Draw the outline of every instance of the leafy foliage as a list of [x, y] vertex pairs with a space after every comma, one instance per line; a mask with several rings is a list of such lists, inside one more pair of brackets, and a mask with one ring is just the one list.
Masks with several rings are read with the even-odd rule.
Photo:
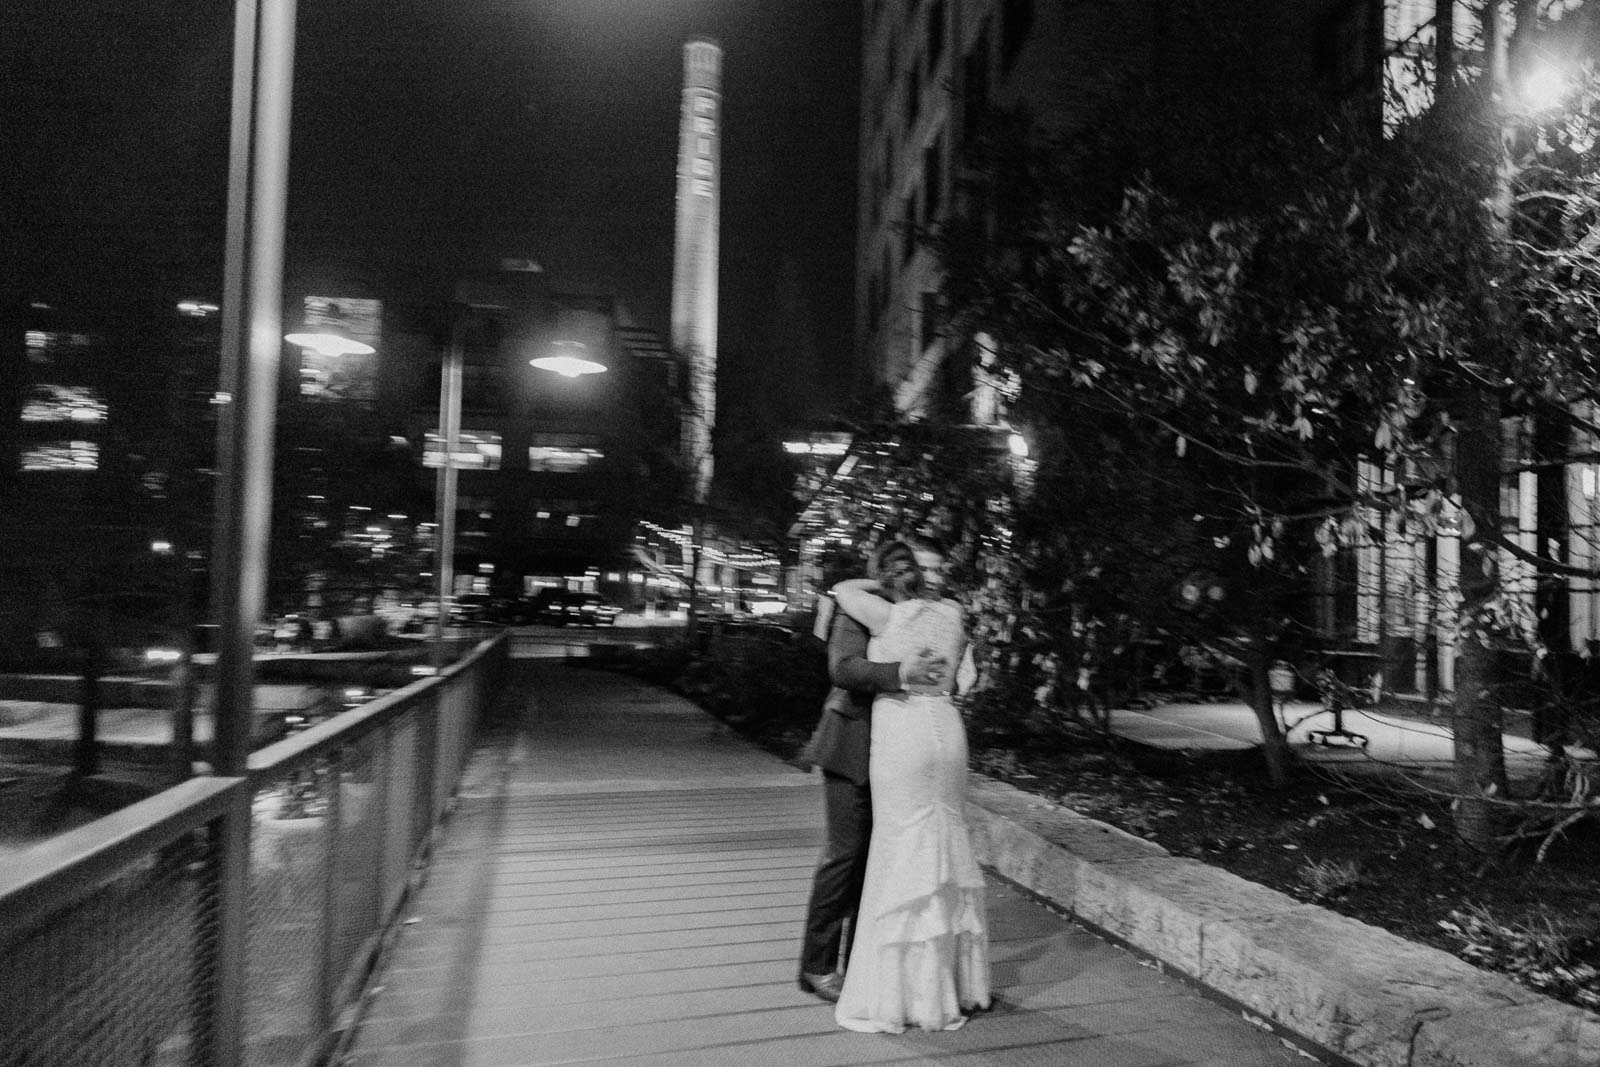
[[1600, 1009], [1600, 966], [1600, 943], [1592, 931], [1573, 930], [1571, 923], [1541, 911], [1522, 921], [1504, 921], [1482, 905], [1470, 905], [1451, 911], [1448, 918], [1437, 921], [1440, 928], [1460, 942], [1460, 955], [1468, 961], [1512, 974], [1528, 986], [1591, 1009]]
[[[1156, 632], [1244, 664], [1269, 746], [1278, 731], [1267, 710], [1265, 666], [1279, 658], [1303, 662], [1313, 640], [1350, 641], [1311, 625], [1311, 591], [1336, 590], [1342, 552], [1459, 538], [1462, 575], [1423, 591], [1460, 654], [1475, 751], [1499, 742], [1499, 709], [1475, 704], [1494, 684], [1486, 665], [1500, 652], [1546, 653], [1523, 574], [1588, 574], [1502, 531], [1500, 479], [1558, 466], [1593, 448], [1596, 201], [1587, 114], [1523, 125], [1504, 156], [1506, 118], [1477, 86], [1454, 92], [1386, 137], [1361, 118], [1282, 96], [1200, 92], [1179, 107], [1156, 96], [1119, 99], [1109, 115], [1061, 138], [1042, 136], [1025, 113], [1002, 116], [973, 165], [966, 212], [936, 235], [953, 335], [973, 338], [1015, 384], [1011, 416], [1039, 440], [1036, 492], [1017, 514], [1016, 567], [1029, 589], [1016, 598], [1024, 610], [1046, 606], [1015, 633], [1044, 639], [1026, 661], [1092, 668], [1078, 640], [1085, 632], [1111, 633], [1114, 648]], [[1537, 456], [1499, 445], [1500, 429], [1557, 426]], [[1217, 594], [1174, 612], [1169, 592], [1174, 584]], [[1097, 463], [1114, 442], [1131, 462]], [[1488, 759], [1477, 787], [1493, 789], [1493, 759]]]

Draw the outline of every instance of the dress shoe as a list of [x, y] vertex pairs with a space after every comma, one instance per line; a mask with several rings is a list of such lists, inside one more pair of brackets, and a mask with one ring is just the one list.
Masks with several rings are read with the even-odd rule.
[[836, 972], [825, 974], [817, 974], [801, 973], [798, 980], [799, 989], [812, 994], [829, 1003], [838, 1001], [842, 990], [843, 976]]

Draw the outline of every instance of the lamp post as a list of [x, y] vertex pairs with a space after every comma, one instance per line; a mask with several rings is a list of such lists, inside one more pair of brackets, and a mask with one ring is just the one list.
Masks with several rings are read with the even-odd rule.
[[[436, 482], [436, 573], [435, 669], [443, 667], [445, 634], [453, 595], [458, 485], [456, 454], [459, 450], [465, 334], [470, 305], [457, 303], [452, 310], [450, 331], [441, 373], [439, 418], [442, 454]], [[608, 366], [590, 356], [586, 345], [575, 341], [555, 341], [553, 354], [532, 358], [528, 362], [533, 367], [569, 378], [607, 372]]]
[[[215, 674], [213, 763], [219, 775], [242, 776], [247, 770], [252, 729], [254, 635], [265, 591], [277, 370], [281, 352], [281, 298], [295, 20], [295, 0], [236, 0], [231, 98], [219, 381], [214, 400], [218, 403], [216, 515], [212, 551], [212, 616], [218, 624], [218, 651]], [[197, 1036], [197, 1058], [221, 1067], [234, 1067], [243, 1061], [244, 947], [246, 941], [250, 814], [247, 800], [230, 808], [221, 820], [214, 868], [218, 889], [205, 962], [215, 975], [211, 1009]]]
[[436, 481], [435, 567], [436, 585], [435, 668], [443, 667], [444, 641], [454, 583], [455, 524], [458, 481], [455, 454], [459, 446], [465, 331], [468, 307], [457, 304], [452, 309], [450, 331], [441, 373], [439, 422], [442, 454]]
[[219, 405], [216, 510], [213, 545], [212, 604], [219, 631], [216, 679], [214, 763], [219, 774], [243, 774], [250, 747], [254, 633], [264, 599], [277, 372], [281, 346], [281, 295], [295, 14], [294, 0], [236, 0], [222, 312], [221, 363], [216, 401]]

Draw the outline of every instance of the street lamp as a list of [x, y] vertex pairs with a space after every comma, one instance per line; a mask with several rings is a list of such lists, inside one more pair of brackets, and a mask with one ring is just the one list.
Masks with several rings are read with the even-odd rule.
[[[460, 440], [461, 400], [466, 319], [471, 307], [462, 303], [455, 308], [441, 376], [440, 401], [440, 430], [442, 439], [442, 457], [436, 481], [436, 593], [435, 648], [436, 666], [442, 666], [444, 638], [454, 583], [454, 553], [456, 534], [457, 469], [456, 456]], [[552, 354], [529, 359], [530, 366], [569, 378], [607, 372], [608, 366], [590, 356], [587, 346], [575, 341], [555, 341]]]
[[570, 378], [574, 378], [589, 374], [605, 372], [608, 368], [603, 364], [588, 358], [588, 347], [580, 342], [568, 341], [555, 341], [554, 346], [558, 351], [554, 355], [539, 357], [529, 360], [530, 365], [536, 368], [546, 370]]
[[376, 351], [373, 346], [354, 337], [346, 327], [336, 321], [313, 325], [307, 324], [301, 331], [285, 335], [285, 340], [300, 347], [310, 349], [324, 356], [359, 355], [371, 355]]

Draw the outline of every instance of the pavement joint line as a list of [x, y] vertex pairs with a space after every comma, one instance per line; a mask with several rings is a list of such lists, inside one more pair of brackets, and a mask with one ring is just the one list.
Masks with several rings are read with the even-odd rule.
[[[611, 779], [587, 782], [516, 783], [509, 787], [509, 796], [514, 797], [561, 795], [575, 795], [589, 798], [599, 795], [620, 795], [651, 792], [672, 793], [684, 791], [685, 783], [696, 781], [688, 778], [668, 778], [651, 780]], [[799, 775], [796, 781], [785, 775], [784, 780], [764, 781], [741, 787], [739, 791], [754, 791], [758, 789], [784, 789], [813, 787], [814, 783]], [[726, 785], [728, 778], [704, 779], [708, 788], [716, 784]]]
[[[498, 909], [495, 914], [510, 914], [519, 911], [536, 911], [542, 915], [578, 908], [611, 907], [640, 907], [660, 904], [666, 901], [686, 899], [679, 897], [644, 897], [598, 903], [551, 904], [532, 898], [518, 896], [518, 901], [526, 900], [535, 901], [534, 907]], [[754, 898], [776, 898], [786, 903], [804, 897], [806, 886], [782, 892], [733, 894], [726, 895], [730, 901], [739, 901]], [[750, 905], [735, 903], [725, 908], [708, 908], [705, 913], [710, 914], [719, 911], [743, 910]], [[697, 912], [673, 912], [667, 914], [689, 915]]]
[[[507, 870], [503, 860], [500, 867], [504, 875], [526, 875], [522, 878], [499, 877], [502, 885], [517, 885], [530, 886], [539, 885], [564, 886], [588, 880], [582, 877], [560, 878], [538, 877], [525, 877], [534, 873], [523, 870]], [[631, 873], [620, 875], [612, 880], [636, 881], [645, 878], [653, 880], [664, 877], [697, 878], [702, 873], [718, 873], [708, 869], [690, 872], [654, 873]], [[785, 861], [780, 865], [756, 866], [754, 870], [793, 870], [810, 885], [812, 864], [808, 865]], [[750, 870], [749, 865], [733, 865], [723, 864], [723, 872], [745, 870]], [[736, 881], [781, 881], [781, 878], [736, 878]], [[688, 886], [707, 885], [705, 880], [683, 882]], [[567, 872], [563, 870], [563, 874], [578, 875], [579, 872]]]
[[[703, 918], [707, 921], [702, 925], [680, 925], [677, 929], [712, 929], [785, 924], [793, 929], [796, 925], [791, 914], [796, 902], [803, 904], [803, 897], [790, 896], [783, 907], [774, 911], [781, 911], [781, 917], [745, 923], [727, 923], [720, 927], [712, 923], [727, 912], [746, 910], [742, 908], [708, 909], [703, 911], [669, 912], [649, 910], [633, 915], [619, 915], [579, 919], [575, 918], [503, 923], [499, 924], [500, 929], [509, 931], [543, 929], [601, 923], [624, 922], [630, 919], [672, 919], [678, 921]], [[547, 914], [558, 909], [541, 909], [539, 914]], [[611, 935], [593, 935], [598, 937]]]

